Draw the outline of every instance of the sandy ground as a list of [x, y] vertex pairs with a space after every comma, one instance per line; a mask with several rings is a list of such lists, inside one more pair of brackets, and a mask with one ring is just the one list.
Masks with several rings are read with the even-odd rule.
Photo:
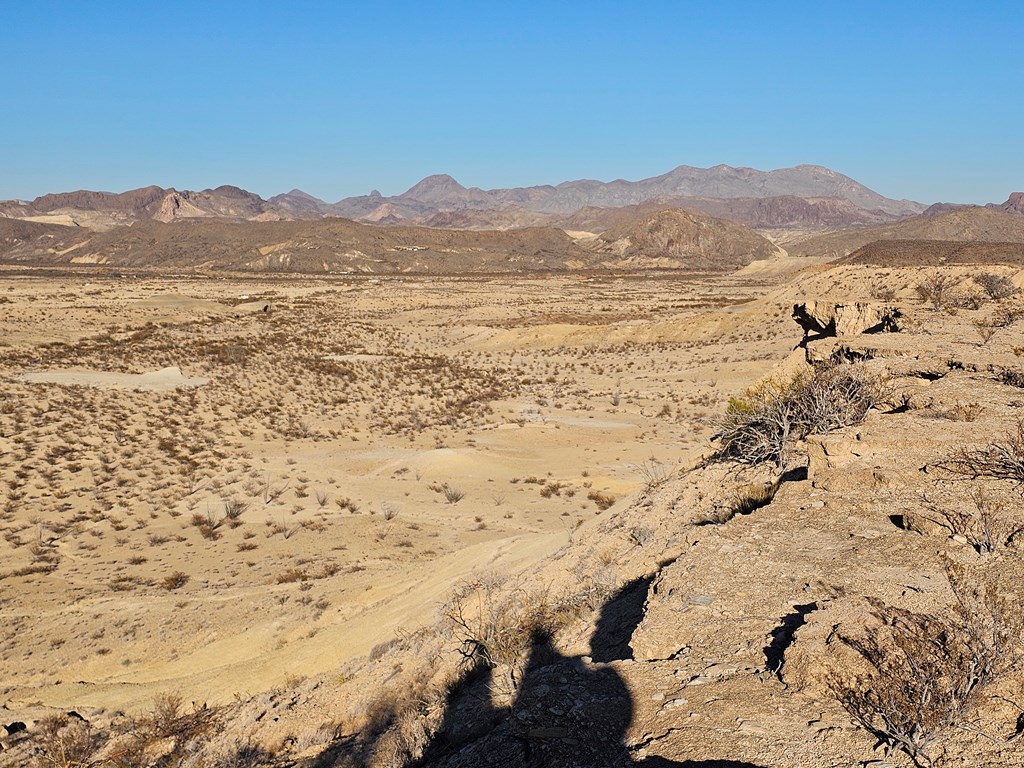
[[[0, 283], [0, 418], [2, 714], [29, 723], [31, 737], [0, 754], [0, 765], [22, 765], [45, 711], [77, 709], [101, 729], [117, 729], [119, 711], [145, 712], [159, 693], [178, 692], [186, 702], [226, 703], [224, 727], [208, 745], [238, 762], [238, 746], [252, 737], [275, 753], [259, 766], [399, 766], [437, 740], [429, 765], [524, 765], [523, 746], [557, 755], [552, 764], [844, 768], [908, 768], [908, 756], [883, 748], [837, 699], [834, 674], [864, 671], [841, 638], [878, 628], [869, 597], [903, 610], [949, 614], [951, 564], [1018, 604], [1022, 588], [1019, 486], [996, 478], [953, 479], [940, 468], [959, 449], [1005, 439], [1019, 424], [1021, 358], [1022, 298], [978, 299], [980, 268], [904, 269], [782, 261], [716, 279], [634, 276], [331, 281], [9, 277]], [[752, 505], [772, 471], [697, 461], [709, 450], [712, 417], [757, 379], [790, 375], [808, 360], [859, 360], [892, 390], [862, 423], [805, 441], [768, 499]], [[1020, 668], [1002, 676], [969, 713], [969, 728], [946, 728], [935, 765], [964, 768], [1023, 765]], [[491, 615], [513, 639], [527, 636], [524, 608], [549, 602], [570, 611], [546, 650], [536, 646], [458, 687], [460, 625], [436, 620], [453, 587], [472, 578], [469, 632], [483, 635], [476, 617]], [[900, 307], [899, 332], [821, 339], [800, 350], [791, 305], [807, 299]], [[942, 307], [922, 301], [918, 288], [942, 275], [956, 284]], [[169, 368], [171, 389], [143, 391], [122, 383]], [[985, 519], [1001, 531], [992, 554], [977, 546]], [[1024, 272], [998, 267], [1020, 287]]]
[[67, 707], [98, 706], [131, 710], [167, 690], [215, 703], [330, 669], [433, 617], [449, 588], [471, 571], [537, 562], [566, 544], [574, 528], [624, 500], [647, 480], [704, 449], [711, 431], [702, 421], [793, 344], [787, 322], [750, 324], [747, 303], [771, 287], [743, 280], [627, 277], [330, 281], [11, 276], [0, 281], [0, 378], [0, 474], [3, 502], [0, 578], [5, 676], [0, 701]]

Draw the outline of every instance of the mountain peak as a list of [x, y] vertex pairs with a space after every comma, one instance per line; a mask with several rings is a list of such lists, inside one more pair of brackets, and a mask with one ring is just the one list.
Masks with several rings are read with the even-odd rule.
[[401, 195], [401, 197], [421, 198], [425, 196], [433, 196], [439, 193], [461, 192], [467, 190], [449, 174], [434, 174], [426, 177]]

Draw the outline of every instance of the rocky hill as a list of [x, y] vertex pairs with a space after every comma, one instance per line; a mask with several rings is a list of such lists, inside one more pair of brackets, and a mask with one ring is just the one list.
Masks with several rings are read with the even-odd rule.
[[628, 215], [619, 223], [612, 226], [597, 237], [579, 239], [578, 244], [593, 252], [617, 258], [622, 265], [680, 266], [697, 271], [726, 268], [737, 269], [755, 260], [766, 259], [778, 255], [778, 249], [768, 240], [740, 225], [700, 214], [674, 209], [666, 209], [638, 218]]
[[281, 214], [275, 206], [252, 193], [230, 185], [225, 185], [200, 191], [186, 191], [150, 186], [122, 193], [82, 191], [44, 195], [26, 203], [15, 201], [0, 202], [0, 217], [26, 218], [50, 223], [87, 226], [94, 229], [105, 229], [137, 221], [152, 220], [167, 222], [183, 219], [214, 218], [229, 220], [263, 220], [293, 217]]

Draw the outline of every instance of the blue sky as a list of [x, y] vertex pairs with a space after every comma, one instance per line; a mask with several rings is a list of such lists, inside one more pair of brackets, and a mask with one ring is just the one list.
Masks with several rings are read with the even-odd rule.
[[0, 0], [0, 44], [5, 82], [0, 103], [0, 198], [21, 198], [81, 188], [121, 191], [150, 183], [193, 190], [229, 182], [267, 196], [297, 187], [330, 201], [376, 189], [396, 195], [430, 173], [449, 173], [468, 186], [505, 187], [583, 179], [645, 178], [683, 164], [705, 166], [723, 163], [769, 169], [804, 163], [827, 165], [893, 198], [990, 203], [1024, 188], [1024, 91], [1018, 52], [1024, 35], [1024, 13], [1018, 3], [886, 2], [831, 3], [693, 2], [362, 2], [117, 2], [65, 0], [47, 3]]

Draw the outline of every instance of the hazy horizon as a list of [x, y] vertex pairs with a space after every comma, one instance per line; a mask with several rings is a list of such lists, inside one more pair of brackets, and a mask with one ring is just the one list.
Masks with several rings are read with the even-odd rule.
[[679, 165], [707, 167], [723, 164], [769, 170], [804, 164], [827, 166], [888, 197], [923, 202], [1001, 202], [1024, 186], [1024, 155], [1015, 144], [1024, 109], [1019, 98], [1008, 97], [1004, 74], [1017, 71], [1013, 50], [1023, 26], [1013, 6], [1000, 2], [970, 8], [951, 3], [864, 4], [836, 9], [800, 3], [776, 9], [744, 1], [723, 8], [665, 1], [630, 7], [608, 2], [487, 6], [457, 1], [438, 8], [400, 1], [383, 10], [308, 2], [279, 6], [183, 1], [169, 14], [112, 1], [55, 9], [31, 4], [8, 8], [0, 42], [7, 54], [9, 118], [0, 129], [0, 199], [31, 199], [43, 194], [84, 189], [120, 192], [152, 184], [187, 190], [234, 184], [267, 198], [297, 188], [329, 202], [378, 190], [386, 196], [401, 193], [427, 175], [446, 172], [468, 187], [508, 188], [582, 180], [640, 179], [663, 174]]

